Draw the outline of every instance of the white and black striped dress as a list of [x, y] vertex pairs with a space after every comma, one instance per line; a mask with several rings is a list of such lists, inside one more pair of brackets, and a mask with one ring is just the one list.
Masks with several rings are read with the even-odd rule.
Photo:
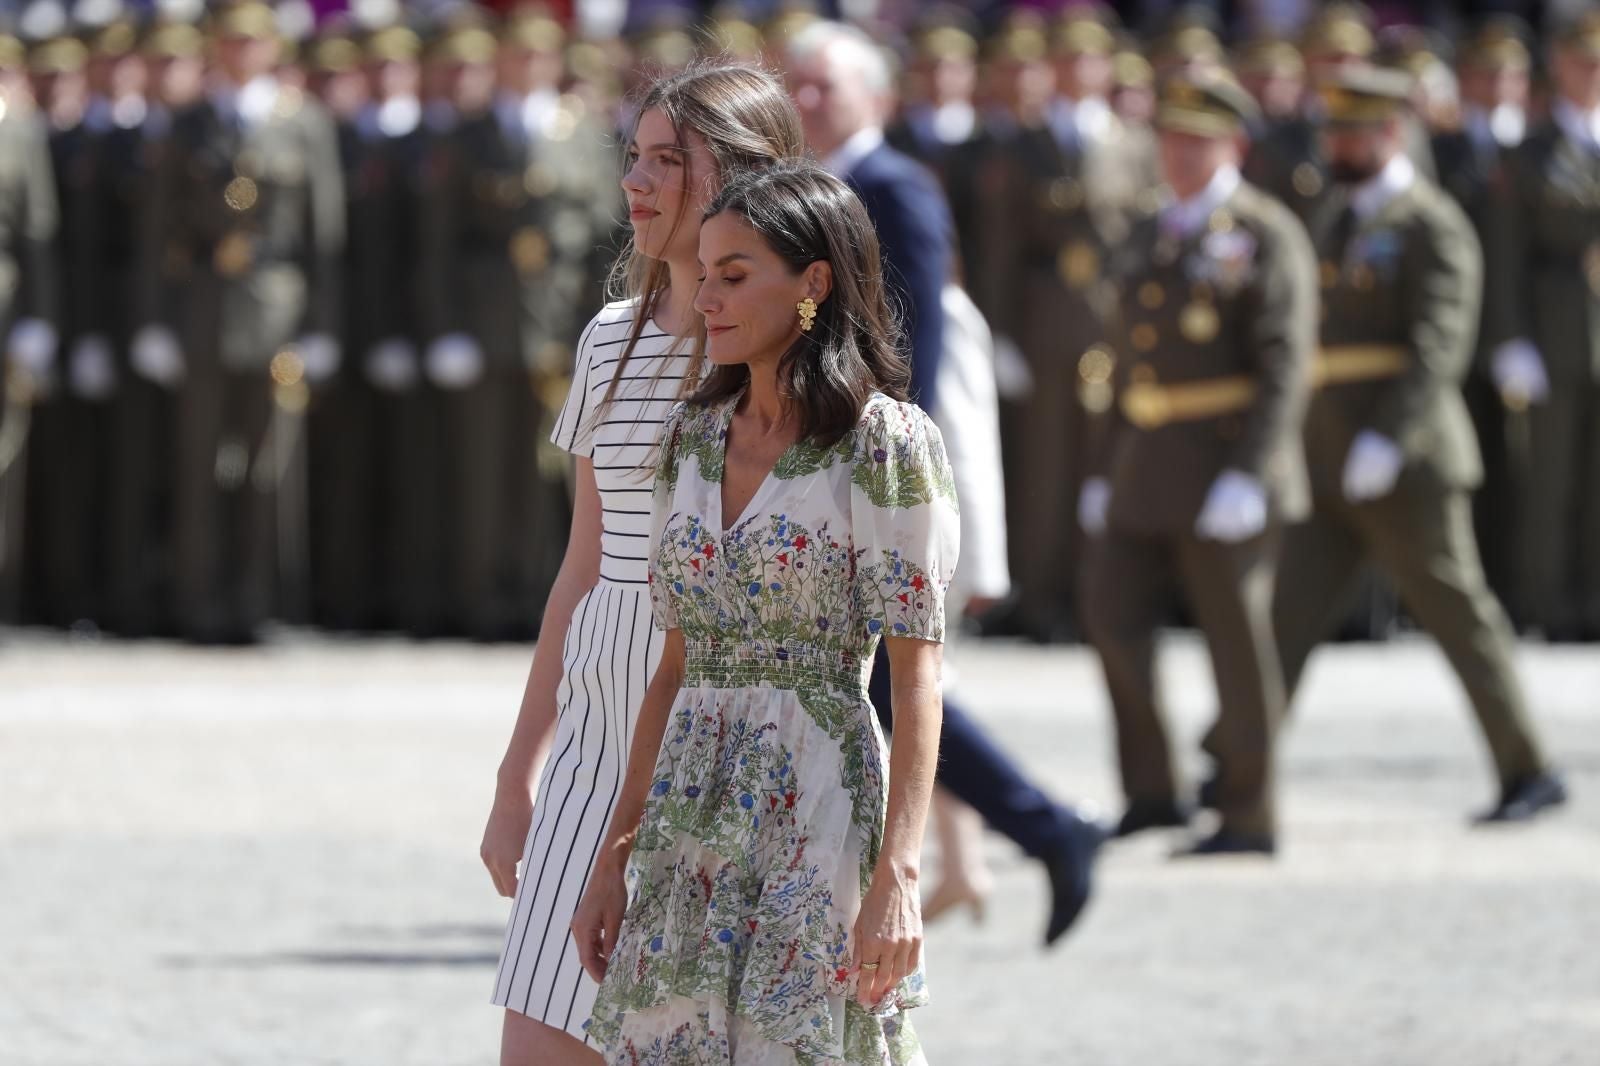
[[647, 552], [655, 459], [661, 426], [679, 394], [690, 362], [685, 346], [647, 322], [611, 405], [597, 416], [633, 326], [636, 301], [608, 304], [587, 327], [578, 346], [572, 387], [551, 439], [565, 450], [592, 459], [603, 510], [603, 536], [599, 583], [577, 604], [565, 639], [556, 736], [540, 780], [517, 894], [500, 961], [493, 1002], [583, 1039], [597, 987], [581, 969], [569, 927], [621, 786], [639, 706], [661, 652], [663, 637], [653, 626], [647, 586]]

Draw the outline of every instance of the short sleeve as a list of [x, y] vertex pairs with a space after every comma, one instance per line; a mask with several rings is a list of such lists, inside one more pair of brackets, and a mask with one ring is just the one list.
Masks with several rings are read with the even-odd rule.
[[592, 340], [601, 318], [597, 316], [583, 332], [576, 350], [572, 381], [566, 400], [557, 418], [551, 434], [551, 442], [571, 454], [591, 459], [595, 449], [593, 433], [593, 404], [591, 400], [590, 369], [594, 351]]
[[672, 578], [659, 572], [661, 540], [676, 510], [676, 490], [679, 458], [678, 452], [688, 408], [684, 402], [674, 405], [662, 427], [653, 485], [650, 530], [647, 552], [648, 585], [654, 623], [658, 629], [665, 631], [680, 627], [674, 590], [670, 587]]
[[891, 636], [943, 642], [945, 632], [945, 595], [959, 555], [959, 514], [953, 476], [940, 433], [920, 407], [877, 398], [856, 430], [851, 493], [851, 522], [857, 561], [854, 595], [865, 637]]

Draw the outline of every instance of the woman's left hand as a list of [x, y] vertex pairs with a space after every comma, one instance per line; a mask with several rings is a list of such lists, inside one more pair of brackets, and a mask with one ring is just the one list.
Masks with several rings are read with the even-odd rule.
[[920, 900], [914, 873], [879, 866], [862, 904], [854, 929], [854, 967], [858, 973], [858, 999], [862, 1006], [871, 1008], [903, 979], [920, 966], [923, 937]]

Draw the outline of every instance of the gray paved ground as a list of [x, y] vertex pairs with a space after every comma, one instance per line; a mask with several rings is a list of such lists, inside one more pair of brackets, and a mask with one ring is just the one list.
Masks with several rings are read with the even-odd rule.
[[[520, 690], [527, 650], [295, 640], [244, 654], [157, 647], [73, 646], [22, 635], [0, 651], [0, 1062], [7, 1066], [292, 1066], [324, 1064], [448, 1066], [493, 1063], [498, 1019], [487, 1003], [504, 912], [474, 854], [496, 762]], [[1600, 1061], [1600, 651], [1524, 648], [1522, 659], [1548, 743], [1570, 772], [1577, 802], [1564, 814], [1530, 830], [1468, 831], [1464, 815], [1490, 797], [1484, 758], [1453, 680], [1428, 645], [1326, 651], [1315, 664], [1285, 754], [1286, 851], [1276, 863], [1169, 864], [1164, 840], [1135, 841], [1109, 853], [1094, 908], [1062, 949], [1046, 956], [1034, 947], [1043, 912], [1043, 879], [996, 839], [997, 891], [982, 927], [959, 917], [932, 930], [929, 949], [935, 1003], [918, 1018], [934, 1066], [1028, 1063], [1106, 1066], [1592, 1066]], [[997, 733], [1054, 790], [1113, 805], [1105, 704], [1094, 663], [1082, 652], [991, 645], [960, 652], [962, 688]], [[1192, 743], [1212, 696], [1194, 643], [1178, 640], [1164, 662], [1182, 736]]]

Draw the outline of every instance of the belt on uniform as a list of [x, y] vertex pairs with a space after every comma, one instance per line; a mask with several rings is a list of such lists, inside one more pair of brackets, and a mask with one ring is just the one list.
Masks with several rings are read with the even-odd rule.
[[[1142, 430], [1156, 429], [1169, 424], [1197, 421], [1239, 413], [1254, 404], [1258, 390], [1256, 381], [1250, 376], [1234, 375], [1180, 383], [1162, 384], [1152, 380], [1134, 380], [1121, 393], [1121, 410], [1130, 423]], [[1313, 388], [1385, 379], [1402, 374], [1410, 363], [1406, 347], [1389, 345], [1346, 345], [1321, 348], [1312, 368]]]
[[1410, 361], [1407, 348], [1397, 345], [1338, 345], [1320, 349], [1312, 369], [1313, 387], [1319, 387], [1379, 380], [1398, 376], [1406, 371]]

